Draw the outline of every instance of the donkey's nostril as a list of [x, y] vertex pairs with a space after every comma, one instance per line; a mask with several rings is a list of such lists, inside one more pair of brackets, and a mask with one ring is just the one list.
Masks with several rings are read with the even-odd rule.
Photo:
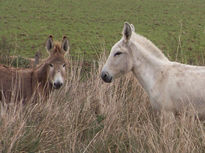
[[104, 79], [102, 80], [108, 83], [110, 83], [112, 81], [112, 77], [110, 76], [108, 72], [104, 72], [104, 70], [101, 74], [101, 78]]
[[101, 77], [103, 80], [106, 79], [107, 75], [108, 77], [107, 72], [102, 72], [101, 75]]
[[59, 89], [62, 85], [62, 83], [60, 82], [54, 82], [54, 87], [55, 89]]

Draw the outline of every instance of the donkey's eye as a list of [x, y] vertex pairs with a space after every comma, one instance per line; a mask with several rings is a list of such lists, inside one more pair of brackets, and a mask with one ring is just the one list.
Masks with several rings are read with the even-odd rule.
[[117, 56], [123, 53], [121, 52], [117, 52], [113, 55], [116, 56]]
[[63, 67], [67, 66], [65, 65], [67, 64], [63, 64]]
[[53, 64], [49, 64], [50, 67], [53, 67]]

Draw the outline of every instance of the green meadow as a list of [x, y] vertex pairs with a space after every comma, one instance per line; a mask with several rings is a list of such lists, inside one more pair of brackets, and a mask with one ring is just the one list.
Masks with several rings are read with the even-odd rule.
[[57, 1], [59, 0], [8, 0], [6, 1], [0, 0], [0, 39], [3, 39], [12, 46], [10, 51], [12, 55], [19, 55], [23, 57], [33, 57], [35, 52], [40, 50], [45, 55], [44, 45], [48, 35], [52, 34], [56, 40], [61, 40], [63, 35], [68, 36], [71, 46], [71, 56], [82, 56], [89, 60], [93, 60], [105, 49], [108, 53], [111, 47], [116, 41], [120, 39], [123, 23], [127, 21], [135, 25], [136, 32], [143, 35], [152, 41], [172, 60], [176, 60], [192, 64], [204, 64], [205, 50], [205, 2], [202, 0], [130, 0], [127, 1], [123, 0], [65, 0]]
[[67, 81], [62, 89], [53, 91], [47, 101], [39, 99], [36, 103], [27, 102], [24, 106], [13, 100], [8, 104], [0, 101], [0, 153], [34, 153], [38, 152], [49, 153], [139, 153], [187, 153], [191, 152], [198, 153], [205, 152], [205, 130], [204, 121], [198, 120], [194, 110], [184, 110], [173, 120], [169, 120], [162, 114], [158, 115], [152, 109], [147, 95], [132, 74], [128, 74], [108, 84], [104, 83], [99, 76], [111, 48], [121, 37], [121, 32], [125, 21], [134, 24], [136, 32], [146, 37], [159, 47], [170, 60], [199, 65], [205, 65], [205, 0], [199, 0], [0, 0], [0, 62], [7, 61], [7, 57], [16, 55], [21, 58], [13, 58], [17, 64], [25, 67], [30, 66], [27, 59], [33, 57], [38, 50], [46, 57], [45, 43], [49, 35], [53, 35], [55, 40], [61, 40], [64, 35], [68, 36], [71, 46]]

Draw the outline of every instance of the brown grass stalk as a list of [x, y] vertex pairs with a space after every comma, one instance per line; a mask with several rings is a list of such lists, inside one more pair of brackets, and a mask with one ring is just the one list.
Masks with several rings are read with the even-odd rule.
[[177, 153], [186, 152], [205, 152], [205, 144], [204, 125], [198, 120], [191, 116], [187, 116], [185, 112], [180, 117], [173, 120], [167, 121], [163, 114], [157, 115], [152, 110], [146, 94], [140, 86], [137, 81], [131, 73], [114, 81], [113, 83], [109, 84], [104, 83], [100, 78], [100, 71], [105, 60], [105, 56], [101, 56], [98, 63], [92, 63], [89, 71], [84, 71], [84, 62], [79, 60], [78, 62], [70, 60], [70, 68], [66, 85], [59, 91], [54, 92], [47, 101], [40, 101], [35, 104], [31, 103], [21, 106], [15, 103], [8, 108], [7, 104], [1, 105], [0, 126], [0, 152], [6, 153], [7, 152], [62, 152], [77, 153], [81, 152], [94, 153], [106, 153], [111, 152], [121, 153], [152, 152], [173, 152]]

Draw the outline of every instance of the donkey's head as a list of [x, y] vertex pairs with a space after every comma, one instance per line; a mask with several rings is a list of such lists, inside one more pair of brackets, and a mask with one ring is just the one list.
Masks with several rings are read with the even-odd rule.
[[115, 78], [130, 71], [132, 71], [131, 70], [133, 66], [133, 62], [132, 58], [133, 58], [130, 46], [131, 44], [130, 38], [131, 38], [132, 31], [134, 27], [126, 22], [124, 25], [123, 31], [122, 34], [123, 34], [122, 39], [117, 42], [112, 48], [109, 56], [103, 68], [101, 73], [101, 77], [105, 82], [109, 83]]
[[53, 37], [51, 36], [50, 35], [46, 43], [46, 48], [49, 54], [49, 56], [45, 63], [47, 68], [47, 78], [50, 84], [52, 84], [52, 85], [54, 89], [58, 89], [64, 84], [66, 76], [66, 71], [67, 63], [64, 56], [69, 53], [69, 42], [67, 38], [67, 37], [64, 36], [62, 42], [53, 42]]

